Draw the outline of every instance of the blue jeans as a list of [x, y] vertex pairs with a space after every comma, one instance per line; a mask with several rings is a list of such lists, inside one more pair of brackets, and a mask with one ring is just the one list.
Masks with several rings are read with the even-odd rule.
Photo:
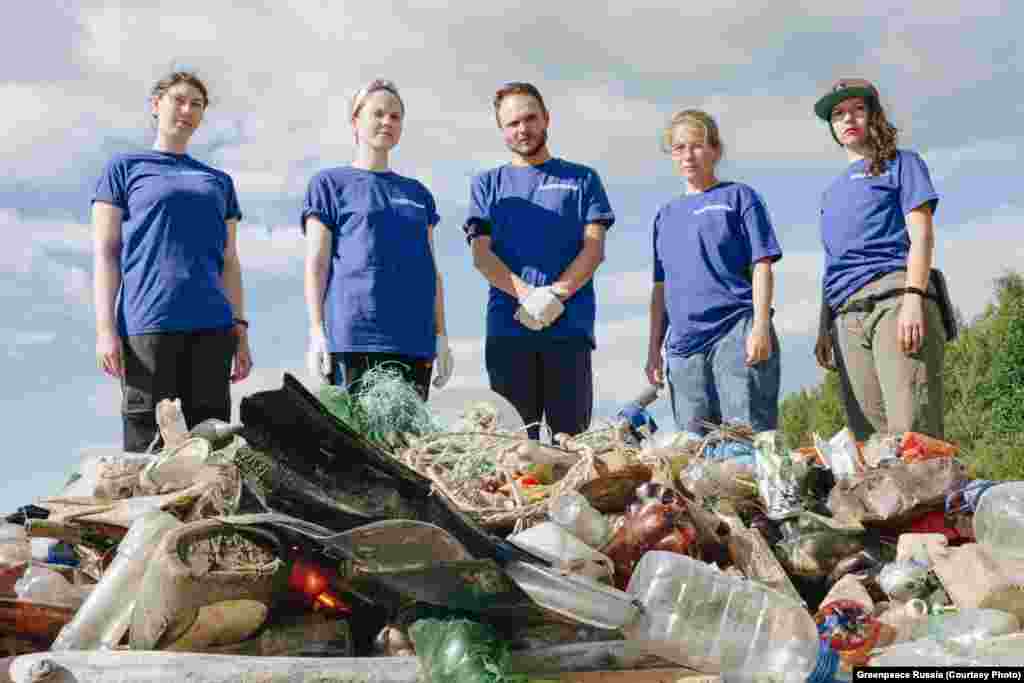
[[735, 324], [731, 330], [706, 350], [687, 357], [666, 357], [666, 371], [675, 422], [678, 430], [704, 434], [708, 431], [703, 422], [719, 424], [727, 420], [748, 423], [756, 432], [777, 429], [781, 366], [778, 339], [773, 325], [771, 329], [772, 352], [768, 359], [750, 367], [745, 364], [747, 339], [752, 325], [752, 316], [747, 316]]

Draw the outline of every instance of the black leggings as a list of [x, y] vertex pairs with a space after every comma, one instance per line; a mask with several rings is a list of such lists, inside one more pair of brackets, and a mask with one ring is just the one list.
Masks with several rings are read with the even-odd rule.
[[124, 450], [131, 452], [145, 452], [158, 433], [155, 411], [156, 404], [163, 399], [180, 398], [186, 422], [190, 428], [206, 419], [215, 418], [229, 422], [231, 413], [230, 378], [233, 357], [237, 346], [237, 339], [231, 329], [132, 335], [123, 338], [124, 366], [122, 413], [124, 429]]
[[431, 378], [433, 363], [430, 359], [418, 358], [399, 354], [383, 353], [342, 352], [331, 354], [332, 364], [332, 383], [348, 388], [357, 382], [367, 370], [385, 364], [400, 371], [404, 380], [413, 384], [423, 401], [427, 400], [429, 392], [429, 383]]

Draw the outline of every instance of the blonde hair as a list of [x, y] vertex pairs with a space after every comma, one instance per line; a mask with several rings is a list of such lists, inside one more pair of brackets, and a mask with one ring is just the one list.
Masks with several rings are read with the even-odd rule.
[[662, 148], [665, 153], [671, 153], [672, 139], [675, 129], [682, 125], [703, 131], [705, 143], [718, 151], [720, 161], [725, 151], [720, 135], [718, 126], [713, 117], [701, 110], [695, 109], [682, 109], [672, 115], [662, 134]]
[[400, 95], [396, 84], [392, 81], [384, 79], [374, 79], [365, 86], [359, 89], [353, 96], [350, 105], [351, 113], [349, 117], [353, 119], [357, 117], [365, 101], [372, 92], [383, 91], [391, 93], [399, 102], [404, 119], [405, 109], [404, 102]]

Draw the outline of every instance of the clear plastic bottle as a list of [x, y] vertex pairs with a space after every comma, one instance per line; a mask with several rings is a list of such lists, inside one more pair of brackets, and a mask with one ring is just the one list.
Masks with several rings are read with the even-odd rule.
[[814, 621], [803, 605], [786, 595], [754, 582], [729, 576], [711, 566], [682, 555], [652, 550], [642, 557], [630, 580], [627, 591], [641, 602], [644, 608], [638, 620], [624, 629], [626, 637], [648, 652], [703, 672], [724, 674], [731, 681], [753, 680], [755, 676], [769, 676], [774, 680], [804, 683], [815, 667], [819, 649], [818, 635]]
[[975, 535], [979, 543], [985, 544], [993, 555], [1018, 559], [1024, 559], [1024, 480], [995, 485], [983, 493], [977, 505], [973, 520]]
[[928, 638], [944, 644], [953, 643], [962, 647], [969, 647], [996, 636], [1018, 632], [1021, 626], [1017, 617], [1013, 614], [999, 610], [979, 608], [975, 609], [962, 609], [955, 613], [932, 615], [914, 624], [910, 631], [910, 640]]
[[182, 524], [173, 516], [158, 509], [147, 513], [135, 521], [119, 544], [114, 561], [70, 622], [62, 628], [51, 649], [55, 651], [68, 650], [90, 650], [116, 647], [130, 624], [132, 609], [150, 558], [165, 534]]
[[601, 513], [591, 506], [587, 499], [581, 494], [575, 491], [569, 491], [555, 498], [549, 505], [549, 517], [557, 524], [565, 529], [592, 548], [599, 550], [611, 539], [611, 528], [606, 518]]

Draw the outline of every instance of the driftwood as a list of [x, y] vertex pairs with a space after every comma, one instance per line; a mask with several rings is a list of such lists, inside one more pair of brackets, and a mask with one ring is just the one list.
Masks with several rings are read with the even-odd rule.
[[[415, 657], [335, 658], [248, 657], [183, 653], [118, 651], [76, 651], [27, 655], [16, 658], [11, 665], [11, 677], [15, 683], [179, 683], [184, 679], [194, 683], [307, 683], [320, 680], [335, 683], [420, 683], [419, 663]], [[642, 652], [623, 641], [577, 644], [514, 653], [513, 661], [517, 672], [533, 674], [558, 674], [564, 672], [603, 672], [613, 670], [659, 669], [673, 672], [665, 681], [675, 681], [693, 672]], [[561, 680], [578, 680], [568, 674]], [[631, 682], [645, 679], [630, 677]]]

